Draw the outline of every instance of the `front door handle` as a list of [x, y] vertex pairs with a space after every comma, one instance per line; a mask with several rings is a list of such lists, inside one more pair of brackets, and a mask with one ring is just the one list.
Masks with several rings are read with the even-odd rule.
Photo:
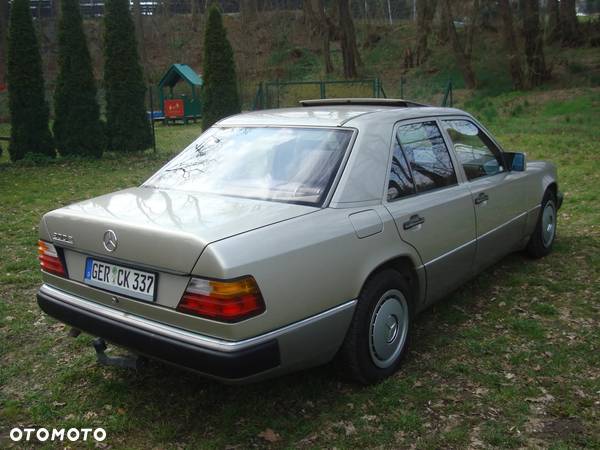
[[482, 204], [480, 203], [486, 202], [489, 198], [490, 197], [486, 194], [482, 192], [475, 198], [474, 203], [477, 205]]
[[406, 230], [413, 228], [424, 223], [426, 219], [418, 215], [412, 215], [409, 220], [403, 223], [403, 229]]

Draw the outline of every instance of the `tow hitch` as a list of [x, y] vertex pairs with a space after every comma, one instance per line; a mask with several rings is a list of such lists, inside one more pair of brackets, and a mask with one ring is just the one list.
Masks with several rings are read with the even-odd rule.
[[134, 369], [137, 370], [141, 369], [146, 363], [146, 358], [138, 355], [131, 354], [123, 356], [110, 356], [106, 354], [107, 344], [103, 338], [97, 337], [92, 343], [96, 353], [98, 363], [109, 366]]

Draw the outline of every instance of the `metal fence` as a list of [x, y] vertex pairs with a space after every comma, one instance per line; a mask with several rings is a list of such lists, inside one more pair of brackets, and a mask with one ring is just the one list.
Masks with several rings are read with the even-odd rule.
[[373, 79], [353, 80], [326, 80], [304, 81], [267, 81], [259, 84], [252, 106], [252, 110], [284, 107], [297, 106], [299, 101], [304, 99], [327, 98], [364, 97], [385, 98], [386, 94], [382, 84], [378, 78]]

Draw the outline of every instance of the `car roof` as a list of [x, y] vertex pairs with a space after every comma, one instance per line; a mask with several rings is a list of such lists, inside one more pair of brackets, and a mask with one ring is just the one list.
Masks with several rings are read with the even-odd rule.
[[334, 104], [328, 105], [310, 106], [252, 111], [228, 117], [218, 122], [217, 126], [324, 126], [329, 127], [352, 126], [360, 126], [361, 120], [386, 119], [392, 118], [399, 120], [444, 115], [465, 115], [465, 112], [454, 108], [430, 107], [426, 106], [414, 106], [400, 107], [396, 106], [365, 104], [355, 104], [339, 105]]

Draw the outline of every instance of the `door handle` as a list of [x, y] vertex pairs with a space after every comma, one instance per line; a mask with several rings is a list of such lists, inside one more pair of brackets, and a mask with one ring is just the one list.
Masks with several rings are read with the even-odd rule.
[[475, 198], [474, 202], [477, 206], [478, 205], [488, 200], [489, 198], [490, 197], [486, 194], [482, 192]]
[[426, 219], [418, 215], [412, 215], [409, 220], [403, 223], [403, 229], [406, 230], [413, 228], [424, 223]]

